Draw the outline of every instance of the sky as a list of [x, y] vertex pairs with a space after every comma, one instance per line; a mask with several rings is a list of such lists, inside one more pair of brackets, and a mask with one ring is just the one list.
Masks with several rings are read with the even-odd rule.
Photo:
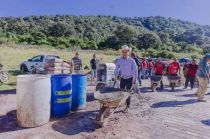
[[170, 17], [190, 21], [204, 25], [210, 25], [210, 0], [0, 0], [0, 17], [13, 16], [17, 17], [19, 16], [42, 15], [70, 14], [71, 15], [108, 15], [124, 17], [138, 17], [157, 16]]

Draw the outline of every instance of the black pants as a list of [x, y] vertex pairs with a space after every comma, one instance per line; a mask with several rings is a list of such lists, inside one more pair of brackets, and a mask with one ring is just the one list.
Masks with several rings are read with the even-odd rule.
[[187, 76], [186, 79], [185, 84], [185, 88], [187, 88], [189, 82], [190, 82], [191, 88], [192, 89], [194, 87], [195, 77], [191, 77]]
[[[120, 88], [123, 89], [130, 90], [132, 87], [133, 77], [126, 79], [121, 78], [120, 84]], [[126, 101], [128, 107], [130, 107], [130, 98], [131, 100], [130, 95], [129, 97]]]

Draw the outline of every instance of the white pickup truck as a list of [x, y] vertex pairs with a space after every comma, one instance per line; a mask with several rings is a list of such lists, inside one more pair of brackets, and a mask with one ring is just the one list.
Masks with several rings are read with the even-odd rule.
[[20, 70], [24, 73], [29, 72], [33, 72], [31, 71], [35, 68], [39, 69], [43, 69], [44, 71], [44, 66], [46, 61], [44, 60], [48, 59], [52, 59], [55, 58], [60, 59], [60, 57], [56, 55], [40, 55], [36, 56], [27, 60], [27, 61], [22, 62], [20, 65]]

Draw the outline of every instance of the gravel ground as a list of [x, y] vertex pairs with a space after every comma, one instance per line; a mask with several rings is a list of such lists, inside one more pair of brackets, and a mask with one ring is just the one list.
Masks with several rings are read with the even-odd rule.
[[[58, 119], [52, 119], [48, 124], [34, 128], [19, 128], [16, 121], [16, 95], [15, 90], [5, 91], [0, 91], [0, 139], [14, 138], [21, 139], [45, 139], [58, 138], [93, 139], [104, 139], [102, 138], [110, 139], [114, 138], [125, 139], [135, 138], [142, 139], [165, 139], [172, 138], [170, 139], [183, 138], [189, 139], [196, 138], [203, 138], [210, 139], [210, 120], [208, 120], [210, 116], [210, 111], [207, 110], [210, 108], [209, 101], [210, 95], [206, 94], [207, 103], [198, 103], [194, 94], [196, 90], [182, 90], [182, 87], [176, 88], [175, 92], [171, 92], [169, 87], [166, 84], [163, 91], [158, 90], [159, 92], [152, 93], [149, 87], [151, 83], [147, 80], [143, 80], [143, 87], [139, 89], [141, 93], [134, 93], [131, 97], [131, 107], [127, 113], [123, 113], [120, 111], [124, 108], [119, 108], [110, 118], [106, 126], [102, 128], [96, 124], [94, 119], [98, 113], [100, 105], [98, 101], [94, 100], [93, 95], [94, 86], [88, 87], [87, 94], [87, 105], [82, 111], [75, 112], [64, 118]], [[166, 80], [163, 82], [167, 84]]]

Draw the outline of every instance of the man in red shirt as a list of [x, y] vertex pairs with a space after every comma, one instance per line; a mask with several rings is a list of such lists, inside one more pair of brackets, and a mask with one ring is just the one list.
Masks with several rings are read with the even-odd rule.
[[147, 73], [147, 62], [145, 58], [144, 58], [142, 62], [142, 67], [143, 79], [146, 79]]
[[[157, 60], [157, 61], [154, 67], [154, 74], [157, 75], [161, 75], [162, 76], [165, 68], [165, 64], [162, 62], [160, 58], [158, 59]], [[161, 85], [161, 89], [163, 89], [163, 83], [162, 79], [160, 83]]]
[[198, 68], [197, 61], [194, 59], [191, 64], [190, 64], [185, 68], [187, 68], [186, 79], [185, 84], [185, 88], [183, 89], [186, 89], [188, 85], [189, 81], [191, 85], [191, 89], [193, 89], [195, 80], [196, 74], [198, 70]]
[[180, 75], [180, 64], [178, 63], [176, 58], [175, 57], [173, 62], [169, 64], [168, 71], [169, 69], [169, 75], [172, 76], [177, 76], [179, 72]]
[[153, 60], [151, 58], [148, 66], [149, 77], [151, 77], [153, 75], [154, 65]]

